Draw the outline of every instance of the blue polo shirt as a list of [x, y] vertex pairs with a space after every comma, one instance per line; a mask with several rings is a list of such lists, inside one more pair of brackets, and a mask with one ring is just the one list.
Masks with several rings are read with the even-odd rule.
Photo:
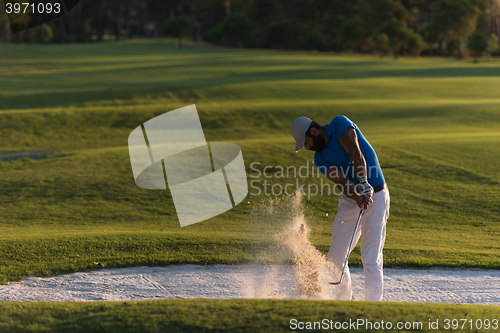
[[328, 143], [323, 150], [315, 153], [314, 158], [315, 163], [319, 170], [326, 176], [328, 170], [331, 166], [335, 166], [356, 184], [357, 182], [354, 168], [351, 165], [348, 153], [339, 142], [340, 137], [350, 128], [354, 128], [356, 132], [360, 149], [365, 159], [366, 163], [367, 179], [370, 185], [374, 187], [384, 184], [385, 180], [376, 154], [373, 148], [363, 135], [357, 126], [351, 120], [344, 116], [336, 116], [331, 123], [324, 126], [327, 134]]

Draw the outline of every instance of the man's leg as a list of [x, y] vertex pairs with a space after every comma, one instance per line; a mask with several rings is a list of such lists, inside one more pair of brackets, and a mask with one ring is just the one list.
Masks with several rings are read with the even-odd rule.
[[362, 237], [361, 242], [361, 256], [364, 270], [365, 282], [365, 299], [372, 301], [381, 301], [383, 297], [383, 249], [385, 241], [386, 231], [386, 221], [389, 216], [390, 200], [388, 189], [385, 189], [374, 194], [372, 203], [365, 212], [361, 220]]
[[[333, 224], [332, 231], [331, 245], [328, 253], [333, 279], [337, 282], [340, 277], [347, 253], [348, 248], [351, 240], [360, 210], [355, 201], [346, 198], [345, 196], [341, 196], [338, 200], [339, 202], [339, 208]], [[342, 300], [351, 300], [352, 294], [351, 280], [348, 266], [346, 266], [342, 283], [336, 286], [337, 299]], [[361, 227], [358, 227], [351, 250], [356, 246], [361, 234]]]

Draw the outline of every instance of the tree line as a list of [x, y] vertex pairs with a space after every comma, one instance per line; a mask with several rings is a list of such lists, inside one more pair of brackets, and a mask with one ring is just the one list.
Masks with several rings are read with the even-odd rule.
[[50, 42], [57, 43], [101, 41], [109, 39], [117, 40], [139, 36], [152, 37], [177, 37], [181, 47], [184, 39], [201, 40], [214, 44], [232, 47], [267, 48], [290, 50], [309, 50], [403, 55], [408, 54], [445, 54], [462, 56], [463, 49], [467, 48], [476, 55], [486, 52], [495, 52], [498, 48], [500, 33], [500, 0], [290, 0], [81, 0], [77, 6], [66, 15], [41, 26], [14, 34], [10, 31], [5, 11], [0, 12], [0, 40], [8, 42]]

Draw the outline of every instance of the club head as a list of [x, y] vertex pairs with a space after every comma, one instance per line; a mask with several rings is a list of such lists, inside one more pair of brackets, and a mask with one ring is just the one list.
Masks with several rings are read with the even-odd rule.
[[329, 282], [329, 284], [334, 285], [340, 285], [342, 282], [343, 280], [344, 270], [341, 275], [340, 280], [337, 282]]

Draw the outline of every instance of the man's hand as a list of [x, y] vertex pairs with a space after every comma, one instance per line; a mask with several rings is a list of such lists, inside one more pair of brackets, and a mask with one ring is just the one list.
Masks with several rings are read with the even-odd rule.
[[354, 199], [359, 207], [361, 208], [364, 206], [366, 210], [370, 204], [374, 202], [373, 201], [370, 197], [358, 195], [356, 195], [350, 198]]
[[363, 194], [359, 191], [362, 189], [358, 186], [361, 184], [356, 185], [346, 176], [338, 169], [334, 166], [331, 166], [328, 171], [326, 175], [327, 178], [334, 182], [341, 192], [347, 197], [355, 201], [361, 209], [364, 205], [366, 209], [374, 201], [370, 198], [372, 197], [373, 189], [365, 180], [366, 185], [363, 188]]
[[373, 195], [373, 187], [369, 184], [365, 178], [360, 178], [357, 187], [357, 189], [360, 195], [370, 197], [370, 199]]
[[359, 199], [357, 198], [356, 200], [360, 209], [364, 204], [366, 209], [370, 203], [373, 203], [372, 197], [374, 192], [372, 186], [367, 182], [366, 178], [360, 178], [356, 188], [359, 194]]

